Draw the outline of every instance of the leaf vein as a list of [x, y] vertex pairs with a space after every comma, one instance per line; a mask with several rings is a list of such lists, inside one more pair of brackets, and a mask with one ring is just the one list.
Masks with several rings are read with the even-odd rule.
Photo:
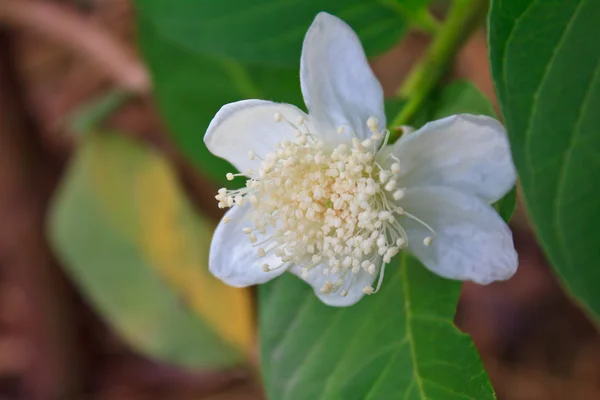
[[403, 292], [406, 320], [406, 332], [407, 338], [410, 343], [411, 360], [413, 365], [413, 377], [417, 384], [418, 391], [423, 400], [427, 400], [427, 397], [424, 391], [423, 384], [418, 373], [418, 367], [414, 345], [414, 341], [412, 329], [412, 322], [413, 316], [410, 307], [410, 296], [407, 272], [407, 257], [406, 253], [403, 253], [402, 258], [402, 265], [400, 266], [402, 273]]
[[424, 382], [431, 385], [443, 390], [447, 392], [461, 397], [470, 400], [477, 400], [476, 398], [466, 395], [467, 394], [457, 392], [453, 390], [438, 383], [425, 378], [422, 378], [423, 382]]
[[526, 158], [525, 162], [528, 172], [531, 184], [531, 188], [532, 192], [535, 192], [535, 188], [534, 184], [535, 180], [535, 171], [533, 167], [531, 147], [533, 133], [532, 135], [531, 127], [539, 105], [539, 95], [548, 78], [551, 69], [564, 43], [565, 39], [573, 24], [576, 15], [580, 9], [582, 2], [579, 1], [560, 36], [559, 40], [554, 49], [537, 86], [533, 93], [532, 104], [531, 102], [529, 117], [525, 127], [524, 138], [524, 153]]
[[289, 379], [284, 387], [283, 392], [282, 399], [286, 399], [291, 390], [295, 387], [298, 381], [301, 372], [311, 365], [310, 359], [316, 354], [319, 354], [316, 350], [322, 346], [325, 340], [332, 329], [336, 327], [342, 319], [345, 314], [345, 309], [342, 309], [335, 317], [335, 319], [322, 333], [318, 340], [313, 346], [311, 350], [307, 353], [305, 358], [301, 365], [297, 368]]
[[[572, 268], [571, 260], [570, 259], [563, 230], [560, 227], [560, 222], [558, 218], [560, 212], [562, 201], [564, 198], [564, 189], [566, 184], [566, 180], [568, 168], [571, 163], [573, 152], [580, 134], [580, 127], [590, 104], [589, 99], [596, 85], [595, 84], [600, 76], [600, 55], [596, 62], [592, 81], [588, 87], [582, 101], [576, 121], [568, 144], [559, 170], [558, 177], [557, 187], [555, 195], [554, 210], [554, 222], [556, 227], [557, 235], [568, 265]], [[580, 289], [586, 297], [590, 297], [583, 284]]]
[[393, 363], [398, 357], [400, 353], [400, 349], [402, 349], [408, 342], [407, 338], [401, 342], [401, 343], [396, 350], [395, 354], [391, 356], [385, 366], [382, 370], [378, 378], [371, 386], [371, 387], [365, 396], [365, 400], [371, 399], [375, 392], [375, 389], [379, 387], [381, 384], [385, 375], [387, 374]]

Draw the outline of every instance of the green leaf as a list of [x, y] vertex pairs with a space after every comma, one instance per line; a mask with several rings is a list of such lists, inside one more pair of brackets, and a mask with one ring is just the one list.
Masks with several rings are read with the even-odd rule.
[[399, 113], [406, 103], [406, 101], [397, 97], [393, 97], [385, 100], [384, 106], [386, 118], [388, 119], [388, 123], [391, 122], [394, 116]]
[[497, 0], [492, 2], [490, 17], [490, 50], [492, 71], [511, 142], [514, 161], [518, 170], [524, 198], [528, 211], [544, 250], [558, 273], [569, 289], [596, 317], [600, 317], [600, 268], [595, 264], [600, 257], [598, 242], [600, 235], [600, 187], [597, 183], [600, 172], [600, 69], [600, 47], [596, 39], [600, 34], [600, 4], [594, 0], [550, 1], [523, 1]]
[[83, 293], [115, 330], [135, 348], [159, 359], [190, 367], [227, 367], [242, 361], [252, 345], [251, 307], [248, 291], [227, 287], [210, 274], [207, 267], [208, 251], [213, 226], [194, 212], [177, 183], [177, 178], [164, 158], [150, 149], [115, 134], [89, 134], [84, 137], [53, 202], [50, 219], [50, 239], [65, 268]]
[[376, 294], [363, 299], [355, 306], [344, 308], [332, 308], [321, 303], [310, 287], [290, 274], [286, 274], [268, 285], [260, 287], [260, 304], [261, 365], [269, 398], [280, 400], [345, 399], [367, 399], [454, 400], [464, 399], [483, 400], [495, 398], [474, 346], [468, 336], [459, 332], [452, 322], [462, 283], [438, 278], [410, 257], [402, 255], [390, 266], [382, 289]]
[[451, 83], [438, 92], [433, 98], [432, 104], [428, 107], [432, 110], [431, 115], [431, 120], [439, 119], [456, 114], [465, 113], [490, 116], [496, 118], [497, 116], [490, 100], [471, 82], [464, 80], [458, 80]]
[[515, 186], [501, 199], [493, 204], [498, 214], [502, 217], [504, 221], [508, 223], [511, 219], [514, 213], [516, 207], [517, 197], [517, 191]]
[[461, 113], [467, 113], [479, 115], [485, 115], [493, 117], [497, 117], [491, 102], [473, 83], [465, 80], [456, 80], [446, 86], [437, 88], [431, 95], [421, 111], [417, 113], [411, 122], [413, 126], [418, 128], [428, 122]]
[[406, 4], [392, 0], [369, 1], [365, 0], [347, 0], [342, 2], [335, 0], [309, 1], [269, 0], [229, 0], [207, 1], [171, 0], [146, 0], [138, 2], [138, 8], [144, 17], [149, 19], [162, 37], [194, 54], [201, 54], [212, 57], [233, 59], [239, 62], [291, 68], [298, 71], [302, 42], [306, 31], [319, 11], [326, 11], [345, 20], [354, 28], [370, 55], [379, 54], [394, 45], [406, 31], [409, 19], [421, 17], [420, 13], [427, 5], [427, 1], [421, 0], [411, 1]]

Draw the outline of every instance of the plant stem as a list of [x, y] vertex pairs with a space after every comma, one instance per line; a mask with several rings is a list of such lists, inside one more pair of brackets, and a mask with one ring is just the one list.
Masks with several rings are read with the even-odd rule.
[[413, 11], [410, 7], [406, 7], [400, 0], [377, 0], [378, 3], [394, 11], [404, 18], [412, 23], [412, 28], [419, 30], [426, 33], [433, 34], [437, 33], [440, 27], [439, 23], [429, 12], [427, 8], [420, 9], [417, 11]]
[[[407, 125], [411, 120], [448, 69], [455, 55], [469, 36], [481, 23], [487, 14], [488, 0], [455, 0], [446, 18], [423, 57], [411, 72], [397, 92], [398, 97], [408, 99], [407, 103], [391, 123], [392, 127]], [[397, 134], [392, 131], [392, 140], [397, 139]]]

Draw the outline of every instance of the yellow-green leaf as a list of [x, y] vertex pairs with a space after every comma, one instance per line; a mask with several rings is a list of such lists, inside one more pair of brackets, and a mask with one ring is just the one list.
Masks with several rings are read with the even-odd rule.
[[118, 134], [91, 134], [84, 138], [71, 164], [54, 202], [51, 214], [50, 231], [51, 240], [66, 269], [95, 307], [130, 344], [151, 356], [181, 365], [200, 367], [223, 367], [233, 365], [243, 359], [251, 344], [252, 327], [250, 302], [247, 291], [228, 287], [211, 276], [207, 268], [208, 252], [213, 226], [196, 213], [186, 198], [171, 167], [160, 154]]

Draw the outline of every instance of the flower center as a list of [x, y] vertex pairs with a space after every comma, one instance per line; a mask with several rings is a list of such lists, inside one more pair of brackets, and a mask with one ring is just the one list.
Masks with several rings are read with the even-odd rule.
[[[341, 144], [332, 148], [310, 131], [302, 119], [293, 124], [277, 113], [274, 120], [292, 124], [297, 134], [295, 141], [283, 140], [273, 152], [261, 157], [250, 151], [250, 158], [258, 157], [262, 160], [258, 171], [253, 171], [244, 188], [232, 191], [221, 189], [216, 197], [221, 208], [251, 203], [249, 226], [243, 229], [261, 257], [274, 253], [282, 262], [278, 265], [263, 264], [265, 271], [297, 265], [301, 267], [301, 274], [304, 280], [317, 273], [330, 277], [321, 288], [322, 293], [338, 292], [346, 296], [358, 273], [379, 274], [378, 290], [383, 279], [385, 265], [408, 243], [406, 233], [399, 221], [400, 215], [412, 218], [429, 227], [396, 204], [404, 195], [404, 189], [397, 186], [401, 168], [399, 161], [393, 156], [379, 150], [385, 146], [390, 132], [378, 132], [376, 119], [371, 117], [367, 122], [373, 137], [362, 141], [355, 137], [350, 144]], [[376, 291], [370, 285], [362, 289], [367, 295]], [[237, 175], [227, 174], [229, 181]], [[377, 145], [384, 138], [383, 146]], [[343, 134], [344, 128], [337, 130]]]

